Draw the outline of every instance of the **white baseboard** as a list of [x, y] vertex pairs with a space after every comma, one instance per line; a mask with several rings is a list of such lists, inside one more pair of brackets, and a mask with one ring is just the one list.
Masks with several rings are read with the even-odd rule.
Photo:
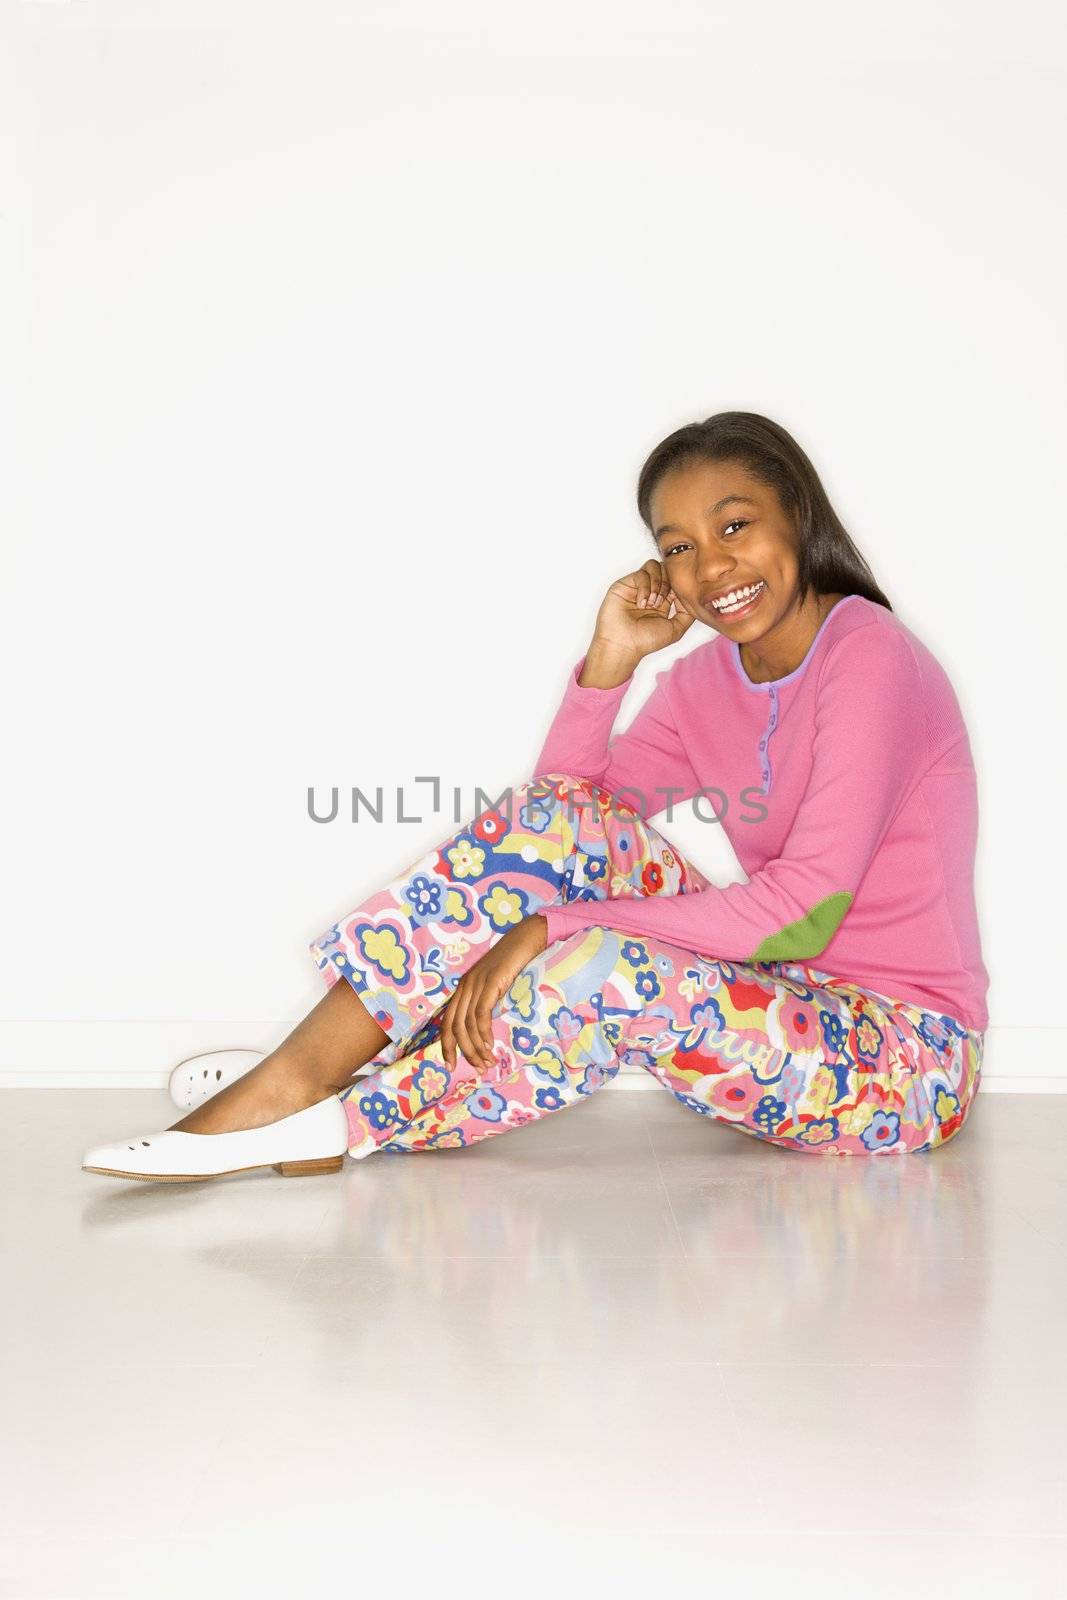
[[[297, 1023], [292, 1021], [138, 1021], [0, 1022], [0, 1088], [166, 1088], [170, 1071], [177, 1062], [194, 1054], [224, 1048], [273, 1049]], [[982, 1076], [982, 1090], [1027, 1093], [1067, 1093], [1067, 1027], [989, 1026]], [[655, 1079], [638, 1067], [620, 1072], [608, 1089], [658, 1089]]]

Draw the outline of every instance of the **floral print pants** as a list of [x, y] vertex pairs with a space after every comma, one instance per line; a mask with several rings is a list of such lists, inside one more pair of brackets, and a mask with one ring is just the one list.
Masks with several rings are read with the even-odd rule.
[[[351, 1157], [465, 1147], [578, 1103], [616, 1075], [623, 1064], [645, 1068], [686, 1107], [769, 1143], [814, 1155], [897, 1155], [935, 1149], [958, 1132], [978, 1090], [984, 1039], [954, 1019], [862, 988], [807, 965], [716, 960], [668, 943], [611, 930], [610, 900], [619, 896], [692, 893], [710, 882], [651, 824], [590, 780], [546, 773], [506, 791], [501, 803], [460, 828], [310, 944], [328, 987], [344, 978], [353, 988], [390, 1040], [340, 1096], [348, 1119]], [[436, 1014], [463, 975], [503, 933], [550, 902], [604, 899], [604, 925], [579, 930], [549, 946], [520, 972], [492, 1012], [493, 1066], [475, 1069], [457, 1049], [454, 1071], [445, 1063]]]

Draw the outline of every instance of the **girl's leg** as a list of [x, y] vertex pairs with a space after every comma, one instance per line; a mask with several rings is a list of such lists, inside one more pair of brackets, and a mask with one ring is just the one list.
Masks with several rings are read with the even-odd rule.
[[387, 1066], [437, 1036], [435, 1016], [462, 976], [507, 929], [552, 901], [660, 893], [683, 893], [706, 886], [707, 880], [650, 824], [588, 780], [548, 773], [506, 791], [500, 802], [436, 846], [310, 944], [330, 992], [288, 1038], [257, 1067], [173, 1126], [188, 1131], [211, 1133], [262, 1125], [344, 1089], [360, 1065]]
[[213, 1133], [260, 1126], [287, 1116], [338, 1092], [350, 1082], [353, 1073], [378, 1053], [389, 1038], [373, 1019], [349, 984], [334, 985], [279, 1046], [247, 1073], [172, 1126], [186, 1132]]
[[431, 1022], [408, 1053], [342, 1092], [350, 1130], [349, 1153], [359, 1159], [380, 1150], [389, 1153], [465, 1147], [583, 1101], [615, 1075], [620, 1065], [616, 1050], [624, 1022], [643, 1010], [643, 1001], [626, 964], [618, 961], [621, 936], [599, 927], [577, 931], [547, 948], [521, 971], [492, 1013], [493, 1063], [489, 1069], [475, 1068], [459, 1054], [454, 1072], [445, 1064], [438, 1030]]
[[[455, 1075], [445, 1065], [436, 1014], [464, 973], [507, 929], [554, 900], [608, 899], [623, 895], [692, 892], [708, 882], [653, 826], [590, 781], [550, 773], [509, 790], [503, 802], [433, 850], [311, 944], [326, 982], [336, 987], [342, 977], [355, 988], [390, 1039], [370, 1064], [374, 1071], [341, 1092], [351, 1126], [350, 1154], [366, 1155], [386, 1142], [393, 1147], [459, 1129], [464, 1113], [445, 1130], [441, 1121], [483, 1080], [479, 1070], [460, 1056]], [[570, 1104], [604, 1080], [586, 1074], [585, 1041], [549, 1042], [542, 1058], [538, 1040], [550, 1040], [555, 962], [561, 952], [569, 999], [587, 1000], [591, 974], [568, 970], [593, 960], [590, 946], [575, 956], [573, 940], [562, 940], [525, 969], [495, 1012], [496, 1057], [474, 1120], [480, 1125], [452, 1143], [467, 1142]], [[610, 1046], [597, 1042], [598, 1060], [613, 1071]], [[539, 1000], [530, 992], [546, 976], [548, 993]], [[506, 1113], [500, 1104], [502, 1083], [508, 1088]], [[630, 1008], [640, 1007], [640, 995], [630, 995]], [[497, 1113], [510, 1119], [490, 1128]]]
[[524, 969], [493, 1013], [494, 1066], [486, 1073], [459, 1062], [451, 1075], [431, 1029], [417, 1048], [344, 1093], [353, 1156], [467, 1146], [578, 1102], [613, 1077], [623, 1063], [639, 1064], [654, 1074], [684, 1105], [773, 1144], [807, 1153], [841, 1155], [905, 1154], [934, 1148], [955, 1135], [967, 1115], [979, 1082], [982, 1040], [953, 1020], [878, 996], [823, 974], [774, 963], [747, 965], [710, 960], [676, 946], [597, 927], [577, 932], [552, 946]]
[[631, 939], [626, 956], [662, 982], [662, 993], [626, 1028], [619, 1058], [645, 1066], [686, 1106], [774, 1144], [803, 1152], [833, 1155], [908, 1154], [935, 1148], [954, 1136], [967, 1116], [980, 1082], [983, 1037], [951, 1018], [864, 990], [816, 969], [778, 963], [744, 964], [709, 960], [671, 946]]
[[345, 977], [389, 1039], [370, 1065], [388, 1065], [407, 1052], [467, 971], [507, 930], [549, 903], [656, 894], [679, 894], [706, 887], [708, 881], [654, 827], [590, 781], [549, 773], [507, 790], [502, 801], [437, 846], [312, 942], [310, 947], [328, 986]]

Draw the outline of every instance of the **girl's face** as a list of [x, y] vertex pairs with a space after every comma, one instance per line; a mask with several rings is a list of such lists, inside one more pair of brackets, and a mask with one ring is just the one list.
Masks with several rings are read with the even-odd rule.
[[703, 461], [672, 469], [659, 480], [650, 502], [652, 524], [663, 565], [677, 599], [696, 618], [741, 644], [754, 644], [798, 611], [798, 537], [774, 490], [754, 479], [740, 463]]

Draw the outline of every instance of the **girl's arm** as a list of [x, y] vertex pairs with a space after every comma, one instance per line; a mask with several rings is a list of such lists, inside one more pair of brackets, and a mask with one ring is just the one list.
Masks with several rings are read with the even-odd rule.
[[671, 711], [666, 682], [674, 668], [663, 668], [656, 676], [654, 688], [626, 731], [612, 740], [610, 736], [621, 703], [632, 682], [632, 676], [611, 689], [580, 685], [579, 680], [588, 652], [571, 669], [564, 694], [538, 758], [533, 775], [555, 773], [590, 779], [636, 810], [645, 819], [664, 809], [671, 797], [676, 804], [696, 794], [701, 786], [685, 751]]
[[[821, 954], [845, 918], [869, 864], [898, 809], [929, 766], [919, 671], [909, 645], [899, 634], [869, 626], [848, 633], [826, 653], [817, 687], [812, 771], [808, 786], [780, 856], [751, 877], [748, 883], [705, 888], [678, 895], [636, 895], [547, 906], [544, 911], [549, 944], [584, 926], [606, 926], [662, 939], [709, 956], [750, 962], [804, 960]], [[649, 702], [648, 713], [630, 743], [624, 734], [618, 759], [608, 757], [603, 777], [642, 783], [646, 763], [671, 755], [668, 710], [663, 693]], [[582, 752], [576, 708], [549, 741], [550, 766], [563, 771]], [[608, 696], [593, 704], [580, 727], [598, 730], [607, 714]], [[585, 750], [602, 754], [603, 746], [590, 738]], [[570, 704], [590, 690], [568, 690]], [[677, 753], [672, 771], [682, 775]]]

